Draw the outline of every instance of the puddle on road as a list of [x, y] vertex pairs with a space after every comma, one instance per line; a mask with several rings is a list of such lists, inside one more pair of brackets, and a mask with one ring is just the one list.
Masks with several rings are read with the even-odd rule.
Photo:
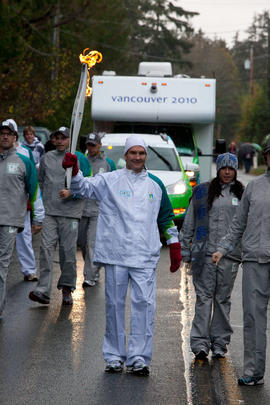
[[204, 361], [200, 360], [195, 360], [190, 348], [189, 338], [192, 321], [194, 315], [195, 301], [195, 294], [191, 276], [186, 274], [185, 267], [181, 271], [180, 294], [180, 300], [183, 306], [181, 313], [182, 334], [182, 350], [185, 368], [185, 373], [187, 400], [187, 405], [244, 405], [245, 403], [242, 397], [241, 392], [236, 382], [232, 363], [229, 354], [223, 359], [212, 359], [210, 355], [208, 360]]

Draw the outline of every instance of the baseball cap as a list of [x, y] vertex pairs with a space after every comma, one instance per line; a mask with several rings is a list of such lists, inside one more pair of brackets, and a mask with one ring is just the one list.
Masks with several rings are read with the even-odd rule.
[[16, 133], [16, 130], [14, 124], [8, 120], [4, 120], [6, 121], [1, 122], [0, 127], [0, 131], [3, 128], [7, 128], [14, 133]]
[[98, 134], [90, 133], [87, 137], [86, 142], [84, 143], [88, 144], [97, 145], [101, 143], [101, 138]]
[[55, 135], [61, 134], [68, 138], [70, 137], [70, 129], [66, 127], [63, 126], [61, 127], [51, 134], [50, 137], [53, 136], [57, 136]]

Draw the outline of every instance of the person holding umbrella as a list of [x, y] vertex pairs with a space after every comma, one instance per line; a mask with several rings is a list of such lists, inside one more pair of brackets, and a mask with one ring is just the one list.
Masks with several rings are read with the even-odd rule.
[[255, 149], [253, 145], [250, 142], [242, 144], [239, 148], [239, 150], [238, 154], [239, 160], [244, 162], [245, 172], [245, 173], [249, 173], [251, 167], [253, 162], [253, 157], [255, 153]]

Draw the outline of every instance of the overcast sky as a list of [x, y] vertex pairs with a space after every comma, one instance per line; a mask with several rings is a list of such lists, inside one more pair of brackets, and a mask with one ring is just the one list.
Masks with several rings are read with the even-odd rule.
[[189, 11], [196, 11], [200, 13], [200, 15], [192, 18], [190, 21], [197, 32], [201, 28], [207, 37], [214, 39], [216, 37], [225, 39], [228, 45], [231, 46], [233, 38], [236, 32], [239, 31], [239, 39], [241, 40], [246, 37], [245, 31], [251, 24], [256, 13], [259, 14], [266, 10], [270, 11], [270, 0], [259, 0], [255, 1], [249, 0], [177, 0], [176, 3], [180, 6]]

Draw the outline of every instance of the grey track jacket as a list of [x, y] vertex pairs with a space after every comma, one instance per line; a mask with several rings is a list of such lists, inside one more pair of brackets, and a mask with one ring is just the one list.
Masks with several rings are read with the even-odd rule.
[[23, 229], [27, 206], [27, 201], [29, 196], [32, 209], [33, 219], [33, 224], [41, 223], [44, 216], [44, 212], [37, 181], [37, 177], [36, 168], [29, 158], [18, 153], [15, 147], [12, 148], [0, 155], [0, 225], [13, 226]]
[[66, 151], [62, 152], [58, 152], [56, 149], [52, 151], [48, 152], [42, 157], [39, 168], [38, 177], [40, 188], [42, 192], [45, 211], [46, 215], [74, 218], [80, 219], [82, 214], [83, 204], [82, 200], [71, 197], [65, 200], [62, 200], [59, 195], [59, 191], [65, 188], [65, 171], [62, 166], [62, 162]]
[[[222, 185], [222, 195], [215, 199], [211, 209], [208, 214], [208, 233], [205, 254], [210, 255], [216, 251], [219, 241], [227, 232], [233, 217], [239, 206], [239, 201], [234, 194], [230, 193], [230, 185]], [[197, 216], [201, 214], [196, 212], [192, 197], [184, 223], [180, 234], [181, 248], [183, 260], [187, 262], [191, 261], [192, 252], [197, 252], [195, 234], [197, 230]], [[241, 260], [241, 252], [239, 243], [234, 250], [226, 256], [239, 261]]]
[[242, 197], [239, 207], [226, 236], [218, 243], [218, 248], [217, 250], [225, 254], [231, 251], [239, 240], [242, 238], [242, 249], [243, 261], [256, 261], [259, 263], [266, 263], [270, 262], [270, 170], [268, 169], [265, 174], [251, 181], [247, 186]]

